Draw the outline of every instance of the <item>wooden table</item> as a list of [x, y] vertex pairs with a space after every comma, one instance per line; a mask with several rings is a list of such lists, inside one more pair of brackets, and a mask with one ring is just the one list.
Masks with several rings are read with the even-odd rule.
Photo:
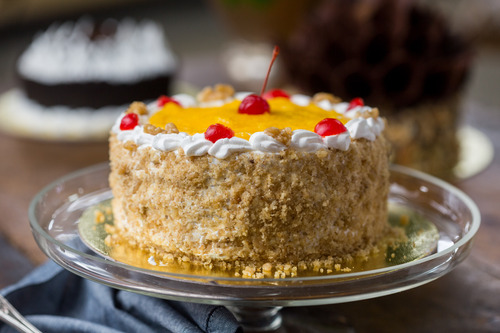
[[[478, 205], [482, 215], [482, 224], [475, 240], [475, 245], [469, 257], [452, 272], [441, 278], [418, 288], [379, 298], [343, 304], [314, 307], [289, 308], [284, 310], [285, 319], [302, 320], [318, 327], [322, 325], [328, 327], [342, 323], [358, 332], [500, 332], [500, 143], [500, 103], [494, 108], [472, 103], [465, 111], [465, 122], [486, 134], [495, 146], [495, 157], [491, 165], [479, 174], [455, 184], [470, 196]], [[29, 140], [0, 134], [0, 288], [15, 282], [35, 266], [47, 259], [38, 248], [31, 235], [27, 214], [28, 205], [33, 196], [44, 186], [57, 178], [77, 169], [108, 160], [107, 143], [54, 143]], [[186, 60], [186, 65], [194, 65], [180, 75], [187, 80], [197, 79], [195, 84], [206, 83], [207, 75], [198, 78], [196, 73], [207, 73], [198, 55]], [[476, 89], [482, 93], [489, 90], [493, 91], [489, 96], [494, 100], [494, 82], [482, 83], [486, 89]], [[11, 83], [0, 82], [0, 89], [8, 87]], [[486, 76], [492, 71], [486, 71]]]

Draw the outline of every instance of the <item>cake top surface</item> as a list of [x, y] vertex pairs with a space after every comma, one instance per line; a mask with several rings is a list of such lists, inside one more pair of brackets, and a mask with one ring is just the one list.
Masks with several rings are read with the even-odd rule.
[[[308, 129], [313, 130], [318, 121], [327, 118], [336, 118], [344, 124], [351, 119], [339, 112], [346, 110], [348, 103], [339, 104], [335, 105], [324, 99], [323, 107], [310, 102], [311, 98], [304, 95], [293, 95], [289, 98], [283, 97], [278, 97], [267, 100], [271, 110], [262, 114], [246, 114], [237, 112], [243, 99], [251, 93], [239, 93], [233, 99], [229, 99], [221, 103], [211, 103], [184, 107], [175, 103], [168, 103], [150, 118], [150, 123], [158, 127], [164, 128], [167, 123], [173, 123], [181, 130], [189, 134], [202, 133], [212, 124], [219, 123], [232, 129], [235, 137], [249, 139], [253, 133], [265, 130], [270, 127], [284, 128], [288, 127], [292, 130], [301, 129]], [[189, 96], [176, 96], [189, 103]], [[337, 112], [335, 107], [342, 110]]]
[[136, 82], [142, 79], [156, 76], [172, 72], [176, 65], [176, 60], [171, 50], [160, 25], [150, 20], [136, 21], [132, 19], [124, 19], [120, 21], [109, 19], [98, 24], [90, 18], [85, 17], [75, 22], [54, 23], [45, 31], [37, 34], [32, 42], [20, 57], [17, 66], [19, 73], [26, 78], [49, 84], [72, 82], [100, 81], [113, 83]]
[[[298, 150], [312, 152], [324, 148], [347, 150], [352, 140], [360, 139], [375, 140], [385, 128], [384, 120], [379, 115], [378, 109], [365, 106], [360, 98], [347, 102], [343, 102], [331, 94], [319, 93], [313, 96], [298, 94], [292, 95], [280, 90], [272, 90], [260, 96], [247, 92], [235, 93], [231, 86], [218, 85], [213, 88], [206, 88], [196, 97], [185, 94], [180, 94], [170, 97], [162, 96], [156, 101], [148, 105], [136, 102], [119, 117], [112, 130], [122, 142], [131, 141], [140, 147], [151, 147], [163, 151], [171, 151], [181, 147], [187, 156], [200, 156], [207, 153], [218, 158], [225, 158], [235, 152], [255, 151], [275, 153], [291, 147]], [[258, 100], [258, 107], [248, 114], [248, 101]], [[268, 106], [260, 110], [261, 102]]]

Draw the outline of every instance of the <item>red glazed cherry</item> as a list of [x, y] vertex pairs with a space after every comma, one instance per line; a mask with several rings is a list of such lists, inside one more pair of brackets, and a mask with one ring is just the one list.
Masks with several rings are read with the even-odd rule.
[[273, 54], [261, 91], [260, 96], [255, 94], [249, 95], [243, 99], [238, 109], [238, 113], [255, 115], [259, 114], [270, 113], [270, 107], [268, 103], [264, 97], [264, 93], [269, 77], [272, 66], [276, 58], [279, 53], [279, 47], [275, 46], [273, 50]]
[[251, 94], [244, 98], [241, 103], [238, 109], [238, 113], [249, 114], [255, 115], [258, 114], [263, 114], [270, 111], [270, 107], [267, 101], [263, 98], [255, 94]]
[[314, 132], [323, 137], [327, 136], [336, 135], [344, 132], [348, 130], [347, 129], [338, 119], [330, 118], [326, 118], [322, 120], [315, 126]]
[[278, 97], [283, 97], [289, 99], [290, 97], [291, 96], [284, 91], [280, 89], [273, 89], [264, 93], [262, 96], [265, 100], [272, 99]]
[[364, 102], [362, 98], [358, 97], [356, 97], [351, 100], [347, 108], [347, 110], [349, 110], [359, 106], [364, 106]]
[[213, 143], [214, 143], [220, 139], [227, 138], [232, 138], [234, 135], [234, 131], [231, 129], [218, 123], [216, 124], [210, 125], [207, 129], [204, 134], [205, 138]]
[[122, 119], [120, 125], [120, 130], [131, 130], [135, 128], [137, 126], [139, 122], [139, 118], [137, 114], [135, 113], [127, 113]]
[[180, 106], [181, 106], [179, 102], [172, 98], [164, 95], [162, 95], [157, 99], [157, 103], [158, 107], [162, 107], [168, 103], [172, 102]]

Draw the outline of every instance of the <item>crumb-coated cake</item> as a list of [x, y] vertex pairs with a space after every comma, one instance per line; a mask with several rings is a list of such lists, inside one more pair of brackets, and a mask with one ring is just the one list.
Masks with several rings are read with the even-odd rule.
[[185, 94], [161, 97], [153, 104], [134, 102], [117, 120], [110, 134], [110, 184], [113, 194], [114, 231], [107, 241], [119, 238], [150, 252], [156, 263], [165, 264], [176, 261], [211, 267], [236, 268], [236, 274], [246, 277], [295, 276], [301, 268], [324, 268], [325, 272], [340, 267], [339, 263], [354, 256], [366, 255], [387, 232], [387, 200], [389, 184], [388, 157], [389, 146], [383, 134], [385, 124], [377, 109], [366, 106], [358, 99], [344, 102], [330, 94], [319, 93], [311, 97], [304, 95], [291, 95], [281, 90], [270, 90], [261, 96], [247, 93], [235, 93], [232, 87], [224, 85], [204, 88], [196, 97]]

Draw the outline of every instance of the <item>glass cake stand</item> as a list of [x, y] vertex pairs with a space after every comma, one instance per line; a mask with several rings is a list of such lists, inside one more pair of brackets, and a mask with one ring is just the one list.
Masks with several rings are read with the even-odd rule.
[[398, 166], [391, 166], [391, 182], [389, 202], [408, 208], [430, 221], [437, 228], [435, 248], [430, 254], [411, 261], [369, 270], [346, 273], [324, 274], [300, 277], [252, 279], [206, 274], [167, 272], [137, 267], [106, 257], [91, 249], [81, 238], [78, 228], [79, 220], [85, 210], [111, 198], [108, 182], [109, 166], [105, 163], [77, 171], [50, 184], [34, 197], [29, 209], [29, 217], [34, 236], [41, 249], [52, 259], [66, 269], [85, 278], [113, 287], [155, 297], [173, 300], [224, 305], [232, 311], [245, 329], [252, 331], [267, 331], [279, 328], [282, 322], [280, 311], [281, 307], [318, 305], [348, 302], [372, 298], [399, 292], [425, 284], [444, 275], [465, 259], [470, 251], [473, 237], [480, 225], [480, 214], [472, 200], [458, 189], [438, 179], [413, 170]]

